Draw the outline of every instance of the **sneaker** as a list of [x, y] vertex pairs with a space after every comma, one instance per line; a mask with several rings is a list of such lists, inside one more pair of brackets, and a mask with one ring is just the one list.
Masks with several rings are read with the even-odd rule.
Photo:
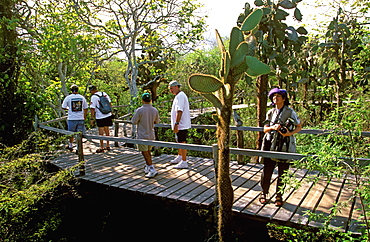
[[189, 167], [188, 166], [187, 161], [182, 161], [180, 162], [176, 165], [172, 168], [180, 169], [184, 169]]
[[171, 163], [175, 164], [179, 163], [182, 159], [182, 158], [179, 154], [176, 158], [170, 161]]
[[149, 173], [150, 168], [149, 167], [148, 165], [145, 165], [144, 170], [145, 175], [146, 174]]
[[144, 176], [147, 178], [152, 178], [156, 176], [158, 172], [153, 168], [148, 170], [150, 171]]

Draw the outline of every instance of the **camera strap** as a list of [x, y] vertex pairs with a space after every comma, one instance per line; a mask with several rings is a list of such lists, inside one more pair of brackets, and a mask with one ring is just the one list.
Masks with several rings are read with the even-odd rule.
[[274, 121], [274, 123], [275, 125], [278, 121], [283, 110], [285, 106], [285, 105], [280, 109], [279, 109], [278, 113]]

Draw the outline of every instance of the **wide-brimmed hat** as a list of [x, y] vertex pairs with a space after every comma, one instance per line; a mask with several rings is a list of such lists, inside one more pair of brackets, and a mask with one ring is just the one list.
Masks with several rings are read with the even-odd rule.
[[284, 89], [274, 88], [272, 89], [271, 89], [268, 95], [268, 96], [272, 103], [271, 102], [272, 107], [274, 105], [273, 100], [273, 98], [274, 94], [278, 94], [283, 95], [281, 96], [285, 99], [284, 104], [285, 105], [289, 105], [290, 103], [288, 98], [288, 94], [286, 90]]
[[169, 83], [169, 87], [177, 86], [181, 86], [182, 85], [175, 80], [174, 80]]
[[271, 89], [268, 95], [269, 98], [272, 102], [273, 95], [275, 94], [279, 94], [283, 96], [285, 99], [287, 96], [287, 91], [284, 89], [274, 88], [272, 89]]

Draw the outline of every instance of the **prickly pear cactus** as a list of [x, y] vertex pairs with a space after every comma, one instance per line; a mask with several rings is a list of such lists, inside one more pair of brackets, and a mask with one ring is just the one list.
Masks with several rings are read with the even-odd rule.
[[[230, 36], [230, 43], [229, 50], [226, 49], [217, 30], [216, 31], [216, 37], [218, 45], [222, 55], [222, 61], [219, 74], [220, 78], [211, 75], [203, 74], [199, 74], [199, 73], [191, 75], [188, 81], [191, 88], [204, 96], [218, 109], [220, 109], [220, 99], [215, 97], [215, 93], [222, 92], [230, 94], [230, 86], [234, 87], [236, 83], [241, 77], [242, 75], [246, 74], [253, 77], [269, 73], [270, 71], [270, 67], [257, 59], [258, 58], [253, 57], [255, 50], [255, 38], [252, 33], [263, 16], [263, 11], [260, 9], [255, 9], [245, 20], [241, 28], [235, 27], [232, 30]], [[243, 37], [245, 33], [248, 33], [247, 37]]]
[[194, 74], [189, 77], [188, 83], [192, 90], [199, 93], [212, 103], [217, 110], [218, 118], [217, 134], [218, 138], [218, 154], [219, 160], [217, 170], [217, 196], [219, 204], [218, 219], [218, 232], [220, 241], [230, 241], [230, 236], [231, 210], [233, 202], [233, 191], [229, 174], [230, 152], [229, 144], [230, 142], [230, 121], [232, 109], [234, 90], [236, 84], [245, 74], [253, 77], [270, 73], [270, 67], [254, 57], [256, 41], [253, 32], [258, 25], [263, 15], [262, 9], [257, 9], [248, 15], [240, 28], [236, 27], [233, 28], [230, 35], [230, 43], [229, 50], [226, 49], [217, 30], [216, 35], [217, 43], [222, 55], [220, 71], [219, 72], [219, 78], [211, 75], [203, 74]]

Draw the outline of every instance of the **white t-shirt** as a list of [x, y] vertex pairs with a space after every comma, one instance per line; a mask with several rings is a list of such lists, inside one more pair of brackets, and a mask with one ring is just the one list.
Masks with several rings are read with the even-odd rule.
[[189, 105], [188, 99], [186, 95], [183, 91], [180, 91], [175, 97], [173, 101], [171, 113], [171, 126], [173, 130], [176, 121], [176, 117], [177, 111], [183, 111], [182, 115], [181, 120], [180, 120], [178, 129], [181, 130], [185, 130], [191, 128], [191, 123]]
[[88, 105], [86, 100], [82, 95], [78, 94], [69, 94], [64, 100], [62, 104], [62, 108], [67, 108], [68, 110], [68, 120], [84, 120], [84, 110], [88, 108]]
[[96, 95], [92, 95], [91, 98], [90, 108], [94, 108], [95, 110], [96, 119], [101, 119], [106, 118], [112, 115], [112, 113], [111, 112], [107, 114], [103, 114], [98, 108], [100, 105], [100, 98], [97, 95], [99, 95], [100, 97], [102, 94], [109, 100], [107, 101], [111, 102], [111, 100], [109, 96], [104, 92], [97, 92], [94, 94], [98, 94]]

